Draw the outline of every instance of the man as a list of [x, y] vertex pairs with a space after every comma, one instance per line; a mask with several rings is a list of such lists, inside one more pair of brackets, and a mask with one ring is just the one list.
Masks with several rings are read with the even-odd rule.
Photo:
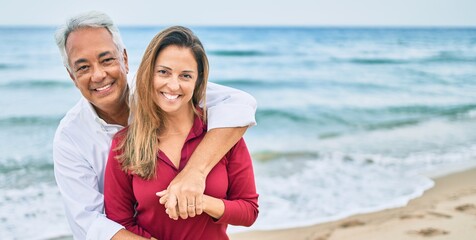
[[[62, 55], [65, 66], [76, 87], [80, 90], [82, 97], [76, 105], [63, 118], [55, 134], [53, 153], [56, 180], [63, 198], [67, 217], [75, 239], [143, 239], [127, 231], [120, 225], [106, 218], [104, 214], [103, 191], [104, 171], [111, 141], [115, 133], [127, 125], [129, 117], [128, 99], [129, 89], [127, 82], [128, 64], [128, 57], [117, 28], [106, 14], [95, 12], [91, 12], [69, 19], [64, 27], [59, 28], [56, 34], [56, 41]], [[243, 92], [210, 83], [207, 90], [208, 124], [209, 131], [190, 159], [187, 165], [167, 189], [167, 211], [172, 213], [172, 218], [185, 218], [201, 214], [203, 210], [201, 206], [206, 176], [213, 167], [221, 158], [243, 135], [247, 126], [255, 125], [254, 116], [256, 105], [255, 99]], [[187, 203], [195, 203], [195, 208], [187, 208]]]

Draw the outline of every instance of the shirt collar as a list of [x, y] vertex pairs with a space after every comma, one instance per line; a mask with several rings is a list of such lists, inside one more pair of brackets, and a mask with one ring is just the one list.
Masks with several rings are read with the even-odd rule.
[[83, 104], [84, 108], [86, 108], [88, 113], [88, 115], [90, 115], [94, 121], [96, 123], [100, 126], [102, 130], [107, 131], [108, 131], [109, 128], [113, 128], [115, 129], [119, 127], [122, 128], [123, 126], [116, 124], [109, 124], [104, 120], [100, 117], [98, 115], [92, 104], [86, 99], [83, 97], [82, 96]]
[[194, 120], [194, 122], [191, 130], [185, 141], [186, 142], [202, 135], [203, 133], [207, 131], [207, 126], [202, 120], [199, 116], [195, 115]]

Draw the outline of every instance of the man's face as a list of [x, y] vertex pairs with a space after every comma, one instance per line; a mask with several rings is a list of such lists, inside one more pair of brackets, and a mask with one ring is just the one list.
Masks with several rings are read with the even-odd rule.
[[[108, 112], [126, 106], [127, 92], [127, 81], [128, 63], [126, 51], [119, 53], [113, 41], [111, 34], [104, 28], [83, 28], [70, 33], [66, 43], [66, 49], [70, 69], [69, 73], [77, 88], [81, 91], [82, 95], [100, 111]], [[124, 55], [121, 61], [120, 54]]]

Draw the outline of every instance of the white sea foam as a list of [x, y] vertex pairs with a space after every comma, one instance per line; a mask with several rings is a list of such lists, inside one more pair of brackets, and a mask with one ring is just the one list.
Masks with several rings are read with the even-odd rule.
[[70, 230], [64, 215], [63, 205], [58, 191], [56, 185], [42, 184], [35, 184], [31, 186], [23, 189], [5, 189], [0, 192], [0, 223], [0, 239], [47, 239], [55, 237], [70, 235]]

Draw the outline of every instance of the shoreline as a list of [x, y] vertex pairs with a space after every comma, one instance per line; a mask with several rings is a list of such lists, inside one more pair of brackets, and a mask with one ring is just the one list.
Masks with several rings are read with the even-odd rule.
[[388, 209], [371, 213], [359, 214], [335, 221], [317, 224], [309, 226], [274, 230], [255, 230], [230, 234], [230, 240], [251, 240], [255, 239], [264, 240], [283, 240], [287, 239], [302, 240], [317, 240], [376, 239], [397, 240], [404, 239], [419, 239], [423, 237], [431, 237], [435, 239], [456, 239], [460, 240], [473, 239], [476, 234], [476, 167], [444, 175], [436, 174], [431, 178], [436, 182], [434, 186], [423, 193], [423, 195], [412, 200], [404, 207]]

